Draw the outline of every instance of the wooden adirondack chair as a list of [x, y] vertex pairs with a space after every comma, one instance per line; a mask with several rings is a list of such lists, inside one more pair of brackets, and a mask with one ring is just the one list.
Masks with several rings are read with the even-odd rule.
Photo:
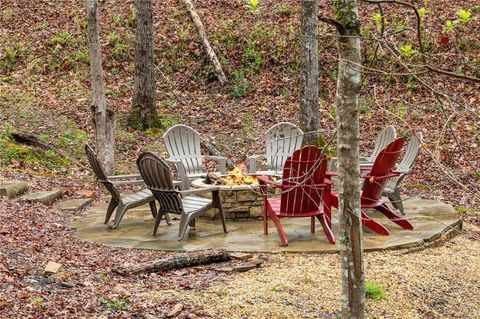
[[361, 157], [360, 160], [360, 166], [365, 167], [372, 166], [377, 156], [380, 152], [382, 150], [391, 142], [396, 138], [396, 131], [393, 125], [388, 125], [381, 131], [377, 137], [374, 150], [371, 152], [370, 156], [365, 158]]
[[[406, 219], [399, 216], [391, 210], [388, 207], [382, 200], [381, 195], [389, 178], [395, 177], [400, 174], [392, 171], [402, 151], [404, 139], [400, 137], [389, 144], [378, 154], [371, 170], [368, 174], [363, 176], [365, 180], [363, 186], [361, 197], [361, 217], [363, 225], [369, 228], [375, 232], [382, 235], [389, 235], [388, 229], [378, 222], [371, 218], [365, 213], [365, 209], [374, 209], [382, 213], [392, 221], [405, 229], [413, 230], [412, 224]], [[331, 205], [338, 209], [338, 194], [332, 191], [331, 196]]]
[[401, 162], [397, 166], [395, 170], [400, 173], [400, 175], [392, 178], [387, 181], [385, 188], [382, 195], [387, 196], [394, 207], [400, 211], [402, 215], [406, 215], [405, 214], [402, 201], [400, 192], [398, 188], [399, 185], [411, 170], [415, 161], [419, 154], [423, 137], [422, 132], [417, 133], [415, 137], [411, 139], [406, 148], [405, 154]]
[[[116, 229], [127, 210], [149, 203], [152, 215], [155, 218], [157, 214], [155, 202], [155, 198], [149, 190], [145, 188], [135, 193], [122, 196], [116, 186], [124, 184], [144, 184], [140, 175], [127, 175], [107, 176], [104, 171], [93, 149], [86, 143], [85, 150], [89, 163], [97, 178], [105, 187], [111, 195], [111, 199], [107, 210], [104, 224], [108, 223], [114, 210], [116, 209], [113, 225], [109, 226]], [[166, 219], [168, 223], [171, 222], [167, 214]]]
[[[266, 131], [265, 135], [266, 151], [265, 155], [253, 155], [248, 157], [247, 160], [249, 167], [249, 173], [254, 173], [260, 175], [274, 175], [281, 176], [285, 159], [302, 146], [303, 138], [303, 131], [292, 123], [286, 122], [280, 122]], [[266, 159], [266, 164], [269, 170], [257, 171], [257, 163], [262, 157]]]
[[173, 162], [176, 166], [179, 177], [183, 183], [183, 189], [188, 189], [191, 180], [205, 176], [206, 174], [203, 170], [202, 164], [204, 159], [217, 161], [219, 165], [219, 172], [224, 175], [226, 171], [226, 158], [219, 156], [209, 156], [201, 155], [200, 137], [199, 133], [192, 128], [183, 124], [179, 124], [168, 129], [163, 136], [163, 138], [169, 157], [166, 161], [169, 162]]
[[[163, 216], [169, 213], [176, 213], [181, 215], [179, 230], [179, 240], [183, 239], [188, 229], [189, 225], [195, 225], [195, 218], [212, 208], [217, 208], [221, 218], [224, 232], [226, 233], [227, 231], [224, 213], [219, 195], [219, 187], [212, 186], [207, 188], [187, 190], [180, 191], [175, 188], [169, 167], [165, 161], [154, 154], [149, 152], [143, 152], [137, 160], [137, 165], [145, 183], [161, 205], [156, 218], [153, 233], [154, 236], [157, 232], [159, 224]], [[203, 192], [212, 192], [212, 199], [194, 196], [190, 195]]]
[[[322, 155], [321, 150], [313, 146], [308, 146], [296, 151], [286, 159], [281, 183], [274, 182], [266, 176], [261, 176], [257, 177], [259, 181], [264, 200], [264, 214], [263, 218], [264, 234], [268, 236], [268, 218], [272, 219], [276, 227], [283, 247], [288, 245], [288, 240], [280, 221], [281, 217], [288, 217], [292, 218], [307, 217], [311, 217], [311, 232], [315, 233], [315, 217], [320, 221], [328, 241], [333, 244], [336, 243], [331, 229], [330, 200], [330, 189], [325, 182], [325, 176], [327, 164], [327, 157]], [[272, 185], [278, 187], [282, 190], [280, 197], [273, 198], [268, 196], [267, 191], [267, 185]]]

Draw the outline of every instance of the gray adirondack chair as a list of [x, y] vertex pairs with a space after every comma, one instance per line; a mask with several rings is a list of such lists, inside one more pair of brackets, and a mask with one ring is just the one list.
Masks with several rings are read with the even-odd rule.
[[364, 158], [360, 158], [360, 161], [364, 163], [372, 163], [372, 165], [380, 151], [384, 149], [389, 143], [396, 139], [396, 130], [394, 126], [390, 125], [388, 125], [381, 131], [377, 137], [374, 150], [373, 150], [369, 156], [369, 157]]
[[397, 166], [395, 170], [400, 173], [400, 175], [392, 178], [387, 181], [385, 188], [382, 194], [383, 196], [387, 196], [394, 207], [400, 211], [402, 215], [405, 215], [403, 204], [400, 193], [398, 187], [399, 185], [411, 170], [415, 161], [419, 154], [423, 137], [422, 132], [416, 134], [416, 136], [411, 139], [406, 148], [405, 154], [401, 162]]
[[[303, 137], [303, 131], [292, 123], [286, 122], [280, 122], [266, 131], [265, 136], [265, 155], [253, 155], [248, 157], [247, 160], [249, 167], [249, 173], [254, 173], [260, 175], [274, 175], [281, 176], [283, 172], [283, 167], [287, 157], [292, 155], [294, 151], [302, 147]], [[257, 170], [257, 163], [261, 158], [266, 158], [266, 163], [268, 170]]]
[[[172, 179], [172, 175], [166, 162], [154, 154], [149, 152], [143, 152], [137, 160], [137, 165], [145, 183], [155, 197], [159, 202], [160, 206], [155, 222], [153, 233], [154, 236], [157, 232], [159, 224], [164, 215], [171, 213], [176, 213], [181, 215], [178, 235], [180, 240], [184, 238], [189, 225], [195, 226], [195, 219], [203, 213], [213, 208], [218, 208], [222, 223], [225, 234], [227, 230], [223, 208], [219, 196], [219, 187], [210, 187], [201, 189], [183, 190], [181, 191], [175, 188]], [[202, 192], [212, 192], [212, 199], [190, 195]]]
[[225, 174], [226, 170], [226, 158], [221, 156], [211, 156], [201, 155], [200, 137], [199, 133], [192, 128], [183, 124], [179, 124], [168, 129], [163, 136], [164, 141], [169, 157], [166, 161], [175, 164], [176, 166], [179, 177], [182, 181], [183, 189], [188, 189], [190, 181], [204, 176], [206, 175], [202, 166], [203, 160], [213, 160], [218, 162], [220, 174]]
[[[155, 202], [155, 198], [149, 190], [145, 188], [133, 194], [121, 195], [117, 187], [118, 185], [127, 184], [144, 184], [140, 175], [127, 175], [107, 176], [104, 171], [93, 149], [86, 143], [85, 148], [86, 154], [90, 165], [99, 182], [102, 183], [111, 195], [111, 199], [107, 209], [106, 215], [104, 223], [108, 223], [114, 210], [116, 209], [114, 221], [110, 228], [117, 228], [120, 222], [127, 210], [143, 205], [147, 203], [149, 204], [152, 215], [155, 218], [157, 214]], [[168, 223], [171, 222], [167, 214], [166, 218]]]

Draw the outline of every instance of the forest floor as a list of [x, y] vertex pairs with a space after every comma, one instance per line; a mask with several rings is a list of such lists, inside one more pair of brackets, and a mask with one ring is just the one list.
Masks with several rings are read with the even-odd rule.
[[[163, 273], [123, 277], [110, 272], [115, 266], [170, 257], [174, 253], [113, 248], [84, 242], [76, 238], [68, 223], [88, 210], [66, 213], [52, 207], [0, 198], [0, 318], [163, 318], [178, 304], [184, 305], [178, 318], [337, 318], [340, 305], [341, 284], [338, 255], [262, 255], [263, 267], [246, 273], [222, 274], [208, 266]], [[144, 149], [166, 154], [160, 137], [168, 126], [178, 123], [190, 125], [225, 155], [240, 163], [249, 155], [261, 152], [264, 141], [263, 132], [279, 121], [298, 123], [300, 11], [298, 1], [260, 1], [260, 13], [253, 15], [242, 0], [197, 1], [197, 6], [231, 83], [224, 88], [219, 85], [205, 56], [195, 30], [180, 2], [175, 0], [155, 1], [157, 99], [163, 127], [144, 132], [126, 127], [133, 79], [134, 33], [133, 1], [106, 0], [101, 3], [102, 44], [108, 105], [117, 113], [117, 173], [135, 172], [135, 159]], [[417, 54], [407, 50], [410, 43], [415, 51], [415, 33], [410, 31], [416, 17], [405, 8], [384, 6], [388, 40], [398, 48], [399, 56], [392, 56], [386, 47], [380, 49], [374, 60], [374, 46], [370, 40], [378, 33], [376, 8], [361, 5], [365, 65], [371, 65], [361, 93], [360, 110], [361, 149], [363, 154], [373, 147], [376, 135], [385, 125], [394, 124], [399, 134], [408, 138], [421, 131], [424, 136], [423, 149], [413, 172], [404, 182], [402, 191], [408, 195], [438, 199], [455, 207], [465, 221], [465, 230], [456, 238], [442, 245], [417, 252], [382, 252], [366, 254], [366, 278], [384, 288], [387, 296], [380, 300], [367, 299], [368, 318], [478, 318], [480, 277], [479, 239], [480, 135], [480, 84], [434, 73], [408, 72], [404, 67], [421, 63]], [[0, 2], [0, 180], [26, 180], [31, 191], [59, 188], [64, 199], [80, 196], [81, 191], [90, 190], [100, 199], [107, 193], [94, 180], [83, 152], [84, 143], [93, 141], [93, 128], [91, 124], [88, 56], [85, 43], [85, 9], [76, 0], [52, 1], [7, 0]], [[417, 6], [426, 8], [423, 28], [424, 42], [431, 64], [459, 74], [480, 78], [480, 7], [476, 0], [456, 1], [418, 1]], [[335, 90], [337, 64], [334, 31], [330, 26], [320, 25], [320, 125], [330, 138], [336, 125]], [[33, 134], [68, 156], [21, 145], [12, 140], [12, 132]], [[42, 276], [47, 261], [61, 262], [64, 270], [54, 277]], [[320, 12], [332, 16], [330, 5], [322, 2]], [[448, 34], [450, 43], [444, 46], [437, 41], [442, 34]], [[472, 16], [461, 21], [460, 9], [469, 10]], [[454, 28], [446, 32], [446, 21], [453, 21]]]

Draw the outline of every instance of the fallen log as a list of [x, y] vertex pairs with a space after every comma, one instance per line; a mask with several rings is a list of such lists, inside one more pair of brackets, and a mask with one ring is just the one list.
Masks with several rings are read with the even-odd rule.
[[192, 256], [186, 256], [174, 257], [167, 259], [163, 259], [152, 262], [149, 262], [137, 265], [129, 266], [112, 270], [112, 272], [125, 276], [142, 273], [147, 273], [163, 271], [167, 271], [202, 265], [207, 265], [207, 264], [224, 262], [232, 260], [228, 252], [223, 251], [221, 252], [216, 252]]
[[60, 156], [69, 160], [76, 163], [83, 168], [86, 169], [87, 167], [81, 163], [80, 163], [75, 159], [69, 156], [57, 147], [50, 144], [42, 141], [34, 135], [30, 134], [12, 133], [11, 135], [14, 140], [19, 143], [26, 145], [39, 147], [48, 150], [52, 151]]
[[[217, 156], [223, 156], [217, 148], [213, 145], [209, 143], [205, 142], [202, 142], [203, 146], [207, 149], [210, 154], [210, 155]], [[235, 168], [235, 164], [231, 159], [227, 158], [226, 165], [228, 170], [232, 170]]]

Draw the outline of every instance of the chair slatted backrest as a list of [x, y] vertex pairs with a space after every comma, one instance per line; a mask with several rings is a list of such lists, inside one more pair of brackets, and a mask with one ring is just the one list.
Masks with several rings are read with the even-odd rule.
[[376, 204], [380, 198], [386, 183], [388, 179], [384, 178], [375, 178], [378, 177], [385, 176], [391, 173], [402, 151], [404, 143], [404, 138], [398, 138], [386, 146], [377, 156], [372, 168], [363, 185], [362, 198], [361, 197], [362, 204]]
[[405, 173], [401, 173], [401, 175], [393, 178], [387, 181], [386, 187], [390, 188], [390, 189], [394, 190], [404, 177], [406, 173], [406, 172], [410, 171], [414, 163], [420, 152], [422, 140], [423, 140], [423, 136], [421, 132], [419, 132], [411, 139], [407, 145], [404, 156], [401, 162], [397, 165], [396, 169]]
[[266, 155], [267, 163], [273, 170], [281, 172], [286, 159], [296, 150], [302, 146], [303, 138], [303, 131], [290, 122], [281, 122], [268, 129], [265, 134], [266, 146]]
[[396, 138], [396, 130], [393, 125], [388, 125], [390, 126], [387, 126], [381, 131], [377, 137], [375, 147], [370, 156], [368, 159], [369, 162], [374, 162], [376, 157], [380, 152], [382, 150], [391, 142]]
[[322, 197], [328, 157], [322, 155], [322, 151], [318, 148], [314, 146], [308, 146], [297, 150], [290, 156], [287, 159], [284, 166], [282, 181], [281, 205], [280, 209], [282, 216], [293, 216], [305, 213], [319, 210], [322, 205]]
[[200, 134], [192, 128], [183, 124], [179, 124], [168, 129], [163, 136], [163, 139], [169, 155], [172, 159], [182, 161], [187, 174], [203, 173], [202, 164], [202, 160], [200, 142]]
[[117, 198], [120, 198], [120, 194], [117, 189], [116, 189], [108, 178], [107, 174], [105, 173], [101, 164], [98, 159], [97, 155], [90, 145], [85, 144], [85, 150], [90, 166], [98, 180], [104, 185], [111, 194]]
[[160, 204], [160, 211], [179, 213], [182, 211], [182, 204], [180, 194], [174, 187], [169, 167], [165, 161], [154, 154], [150, 152], [144, 152], [137, 158], [137, 165], [141, 175], [146, 185], [151, 191]]

